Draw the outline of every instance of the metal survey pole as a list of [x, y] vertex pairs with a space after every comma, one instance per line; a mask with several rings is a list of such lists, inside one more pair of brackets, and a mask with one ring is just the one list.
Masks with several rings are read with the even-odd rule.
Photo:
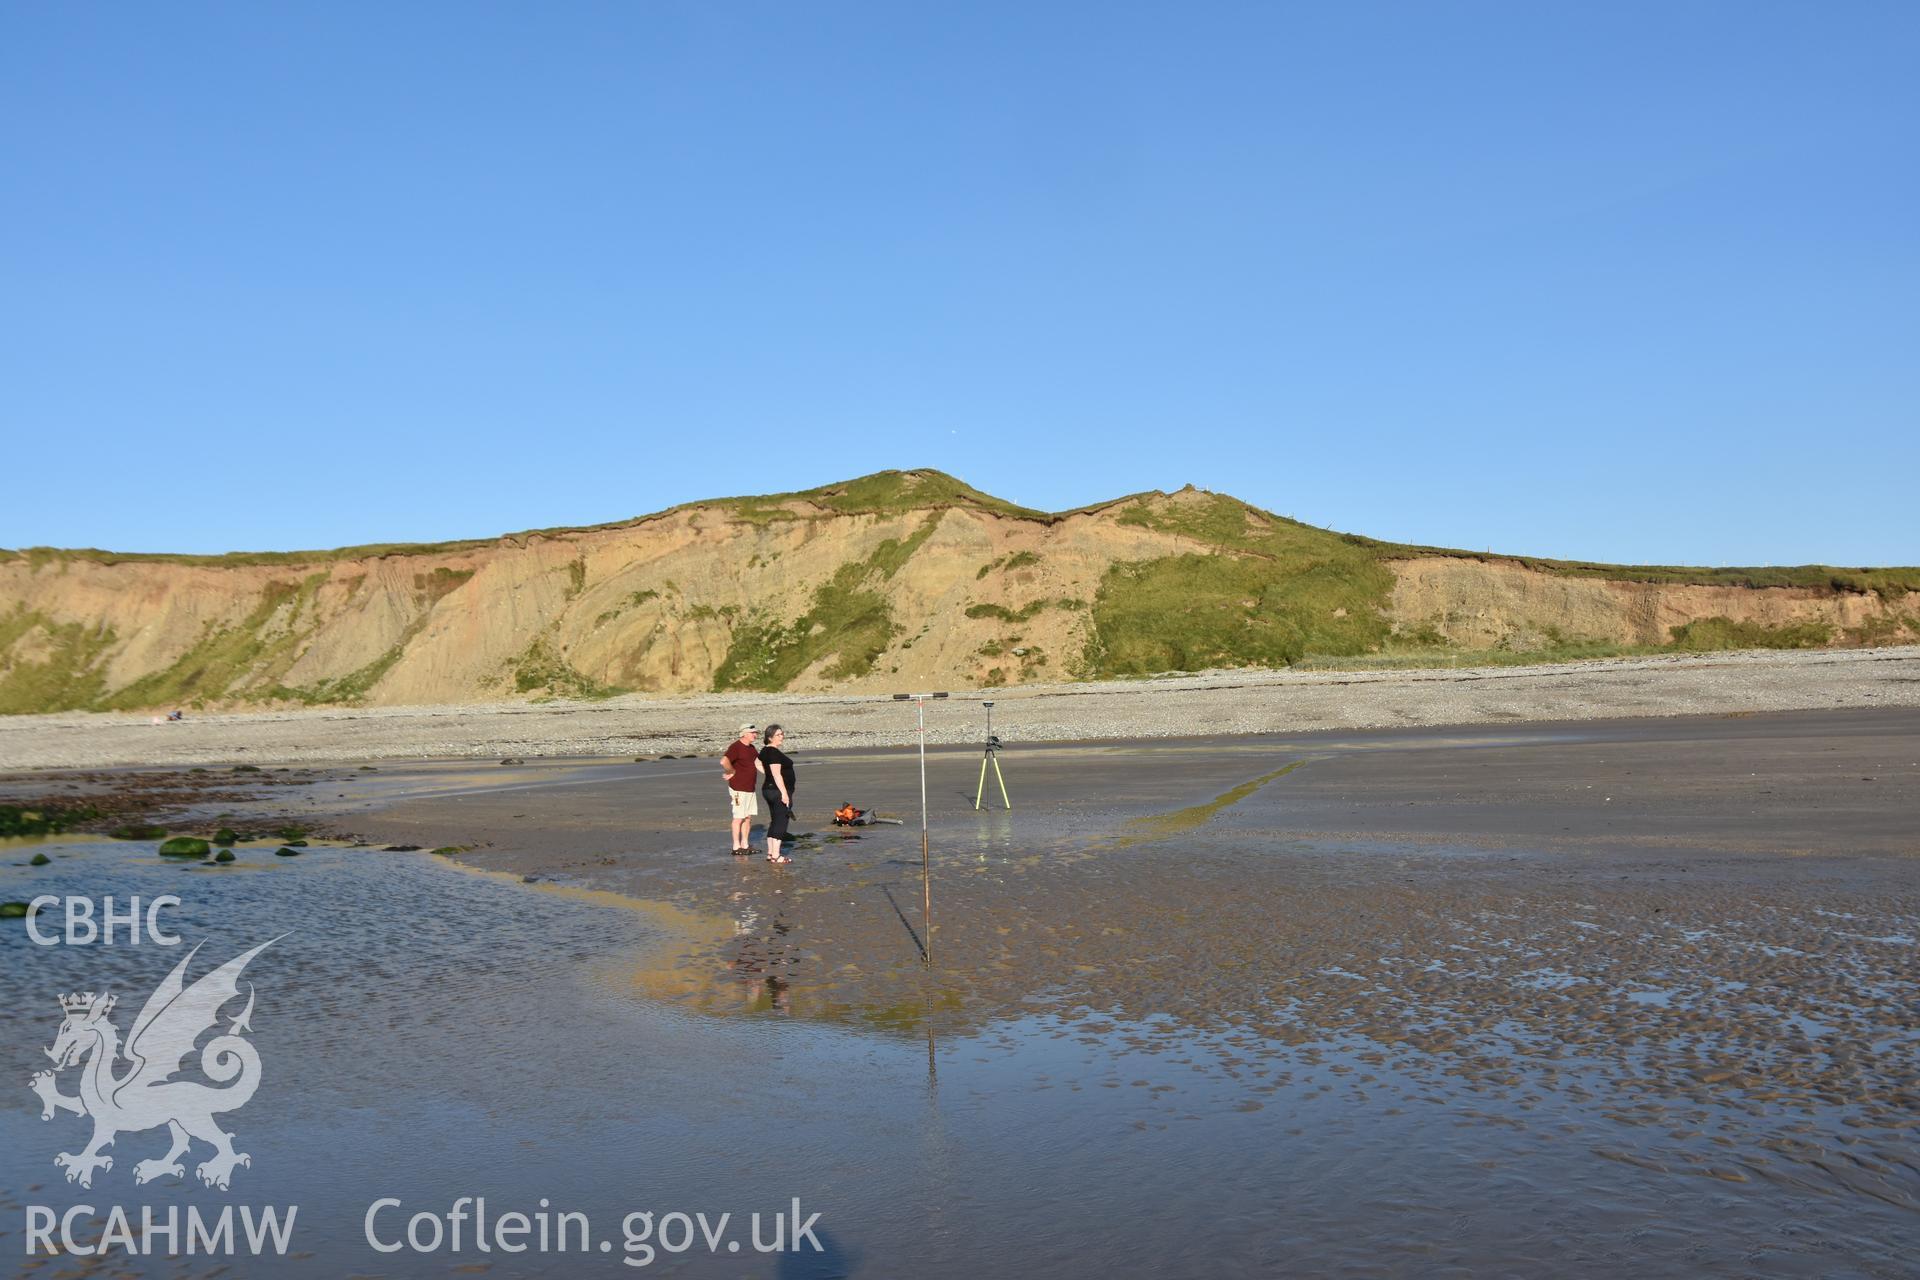
[[895, 701], [913, 700], [916, 704], [919, 744], [920, 785], [922, 809], [923, 901], [923, 928], [926, 935], [922, 946], [925, 965], [930, 967], [932, 960], [933, 928], [931, 917], [930, 866], [925, 760], [925, 735], [924, 704], [927, 699], [944, 699], [948, 697], [947, 692], [892, 694]]

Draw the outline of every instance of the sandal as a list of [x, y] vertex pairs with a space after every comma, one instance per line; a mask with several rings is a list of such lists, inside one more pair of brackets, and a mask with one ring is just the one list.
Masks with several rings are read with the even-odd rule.
[[770, 864], [779, 865], [787, 864], [793, 862], [790, 857], [783, 855], [778, 857], [770, 856], [766, 859]]
[[736, 848], [730, 851], [734, 857], [749, 856], [753, 850], [746, 848]]

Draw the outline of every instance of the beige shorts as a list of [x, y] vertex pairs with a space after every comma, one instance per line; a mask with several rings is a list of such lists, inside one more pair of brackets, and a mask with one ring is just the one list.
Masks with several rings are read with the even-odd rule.
[[757, 793], [750, 791], [739, 791], [728, 787], [732, 819], [752, 818], [758, 815]]

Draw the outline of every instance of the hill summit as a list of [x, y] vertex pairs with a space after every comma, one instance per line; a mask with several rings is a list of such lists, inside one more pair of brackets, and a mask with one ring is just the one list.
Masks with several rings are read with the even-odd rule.
[[456, 703], [512, 697], [600, 697], [626, 692], [884, 690], [907, 684], [967, 687], [1243, 666], [1545, 660], [1635, 651], [1883, 643], [1920, 640], [1920, 569], [1718, 569], [1597, 565], [1392, 544], [1306, 525], [1207, 490], [1153, 491], [1058, 514], [1017, 506], [934, 470], [888, 471], [800, 492], [693, 502], [629, 521], [446, 543], [197, 557], [40, 548], [0, 552], [0, 713], [278, 705]]

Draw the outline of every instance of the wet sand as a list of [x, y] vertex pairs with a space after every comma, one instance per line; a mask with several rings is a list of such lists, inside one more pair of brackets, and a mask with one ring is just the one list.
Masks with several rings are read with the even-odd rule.
[[[1043, 987], [1060, 999], [1164, 1000], [1153, 976], [1162, 973], [1192, 1002], [1191, 972], [1214, 973], [1220, 946], [1242, 952], [1257, 981], [1239, 996], [1251, 1004], [1279, 960], [1337, 921], [1342, 934], [1366, 918], [1376, 953], [1418, 921], [1471, 916], [1478, 900], [1519, 893], [1542, 919], [1580, 914], [1567, 894], [1598, 896], [1649, 917], [1649, 945], [1697, 914], [1696, 899], [1828, 891], [1879, 897], [1894, 911], [1920, 881], [1920, 713], [1906, 711], [1493, 729], [1011, 748], [1002, 755], [1018, 811], [972, 810], [980, 752], [929, 751], [940, 991], [977, 1022], [1028, 1004]], [[333, 820], [387, 841], [468, 847], [472, 865], [666, 901], [719, 920], [749, 912], [782, 925], [775, 950], [770, 934], [720, 948], [733, 970], [762, 968], [792, 984], [794, 1000], [890, 1009], [918, 991], [921, 888], [915, 757], [899, 751], [806, 753], [797, 828], [814, 831], [788, 871], [726, 856], [715, 767], [699, 760], [434, 771], [346, 781], [348, 809], [318, 803]], [[839, 829], [825, 821], [842, 800], [908, 819], [906, 826]], [[1582, 944], [1595, 953], [1633, 950], [1595, 937]], [[366, 820], [353, 817], [357, 786], [368, 792]], [[1631, 1020], [1655, 1006], [1641, 1003], [1616, 1011]], [[423, 790], [392, 802], [382, 792]], [[1339, 909], [1310, 905], [1339, 895]]]
[[[378, 814], [379, 832], [484, 846], [474, 863], [673, 903], [692, 920], [681, 949], [632, 979], [652, 995], [710, 1013], [774, 1012], [939, 1036], [986, 1034], [1010, 1020], [1053, 1017], [1068, 1040], [1145, 1052], [1155, 1068], [1092, 1074], [1077, 1084], [1138, 1090], [1159, 1103], [1147, 1125], [1179, 1122], [1194, 1075], [1227, 1088], [1241, 1113], [1329, 1092], [1368, 1112], [1435, 1107], [1490, 1132], [1459, 1144], [1506, 1168], [1576, 1185], [1594, 1160], [1625, 1165], [1685, 1204], [1689, 1180], [1771, 1188], [1801, 1208], [1825, 1251], [1873, 1220], [1919, 1244], [1910, 1215], [1920, 1208], [1920, 858], [1920, 713], [1902, 711], [1015, 749], [1003, 754], [1016, 813], [971, 811], [980, 753], [937, 749], [928, 757], [936, 868], [932, 974], [922, 970], [918, 832], [910, 825], [834, 835], [821, 820], [842, 799], [912, 818], [917, 780], [911, 752], [802, 754], [802, 813], [821, 837], [786, 871], [734, 862], [716, 837], [717, 784], [704, 761], [529, 772], [530, 787], [409, 799]], [[1669, 1203], [1658, 1217], [1706, 1258], [1728, 1246], [1723, 1225]], [[1841, 1251], [1869, 1272], [1902, 1266], [1861, 1234]], [[1242, 1151], [1233, 1177], [1282, 1174]], [[1785, 1239], [1741, 1242], [1761, 1254], [1797, 1251]]]
[[[1002, 757], [1015, 811], [973, 812], [979, 750], [928, 752], [935, 928], [922, 922], [916, 757], [909, 750], [815, 750], [796, 732], [802, 846], [788, 869], [727, 855], [718, 767], [706, 760], [451, 762], [318, 771], [272, 792], [273, 813], [383, 844], [469, 847], [457, 860], [523, 895], [622, 905], [630, 949], [593, 967], [599, 989], [641, 1008], [670, 1010], [693, 1037], [758, 1027], [748, 1061], [810, 1076], [811, 1026], [924, 1055], [945, 1104], [880, 1102], [893, 1133], [982, 1179], [907, 1212], [947, 1217], [923, 1269], [960, 1275], [976, 1262], [1059, 1273], [1907, 1275], [1920, 1229], [1920, 710], [1881, 710], [1009, 747]], [[843, 799], [909, 819], [908, 826], [835, 831], [825, 819]], [[910, 1247], [873, 1245], [879, 1275], [916, 1265]], [[747, 1093], [737, 1104], [777, 1130], [785, 1108]]]

